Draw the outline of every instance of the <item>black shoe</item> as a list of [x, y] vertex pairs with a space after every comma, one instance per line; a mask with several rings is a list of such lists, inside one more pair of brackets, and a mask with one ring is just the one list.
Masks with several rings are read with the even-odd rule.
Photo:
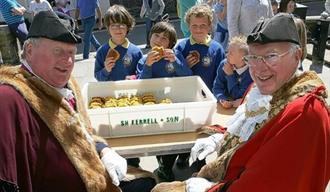
[[183, 158], [179, 156], [177, 160], [176, 161], [176, 166], [179, 168], [184, 168], [189, 167], [189, 157], [187, 158]]
[[154, 170], [153, 173], [158, 179], [158, 182], [171, 182], [175, 180], [175, 177], [172, 171], [173, 170], [167, 171], [160, 171], [158, 167], [157, 169]]
[[152, 47], [150, 45], [146, 45], [145, 49], [150, 49]]

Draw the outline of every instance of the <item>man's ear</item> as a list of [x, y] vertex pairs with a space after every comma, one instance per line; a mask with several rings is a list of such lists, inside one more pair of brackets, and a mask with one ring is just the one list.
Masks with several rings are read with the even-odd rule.
[[296, 59], [298, 60], [302, 60], [302, 56], [303, 52], [302, 54], [302, 48], [298, 48], [296, 51]]
[[27, 62], [28, 60], [28, 63], [31, 59], [32, 55], [33, 47], [32, 43], [28, 43], [25, 47], [24, 53], [25, 51], [25, 58]]

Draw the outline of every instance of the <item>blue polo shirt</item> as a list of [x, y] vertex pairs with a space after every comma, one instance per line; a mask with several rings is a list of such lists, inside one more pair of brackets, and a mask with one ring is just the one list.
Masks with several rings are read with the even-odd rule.
[[99, 8], [99, 1], [97, 0], [78, 0], [77, 3], [77, 7], [80, 11], [80, 17], [81, 19], [85, 19], [90, 17], [95, 16], [95, 10], [98, 6]]
[[13, 16], [11, 10], [12, 8], [19, 7], [23, 7], [15, 0], [0, 0], [0, 11], [5, 21], [8, 25], [16, 23], [19, 23], [24, 21], [24, 17], [20, 15], [17, 15]]

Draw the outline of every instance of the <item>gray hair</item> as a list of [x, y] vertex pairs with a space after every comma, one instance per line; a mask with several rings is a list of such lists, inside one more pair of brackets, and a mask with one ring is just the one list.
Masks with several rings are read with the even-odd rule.
[[41, 39], [39, 38], [29, 38], [24, 42], [23, 47], [23, 49], [21, 54], [21, 58], [24, 59], [26, 59], [26, 49], [29, 44], [32, 44], [34, 46], [38, 46], [40, 42]]

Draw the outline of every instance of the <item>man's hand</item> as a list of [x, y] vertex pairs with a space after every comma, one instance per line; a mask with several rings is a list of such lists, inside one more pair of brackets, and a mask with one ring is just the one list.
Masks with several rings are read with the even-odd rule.
[[191, 150], [190, 159], [191, 157], [192, 162], [194, 162], [198, 159], [197, 158], [200, 160], [204, 159], [210, 154], [214, 152], [219, 148], [221, 140], [222, 140], [223, 136], [224, 135], [220, 133], [216, 133], [206, 138], [203, 138], [197, 139], [194, 145]]
[[15, 7], [11, 9], [11, 10], [13, 16], [19, 15], [23, 15], [25, 13], [26, 9], [23, 7]]
[[119, 186], [120, 182], [125, 176], [127, 172], [127, 164], [126, 159], [122, 157], [113, 150], [107, 147], [108, 148], [104, 148], [101, 153], [102, 158], [101, 159], [105, 167], [111, 178], [114, 185]]
[[193, 177], [185, 181], [186, 185], [186, 192], [202, 192], [206, 191], [212, 187], [215, 183], [209, 181], [203, 178], [199, 177]]

